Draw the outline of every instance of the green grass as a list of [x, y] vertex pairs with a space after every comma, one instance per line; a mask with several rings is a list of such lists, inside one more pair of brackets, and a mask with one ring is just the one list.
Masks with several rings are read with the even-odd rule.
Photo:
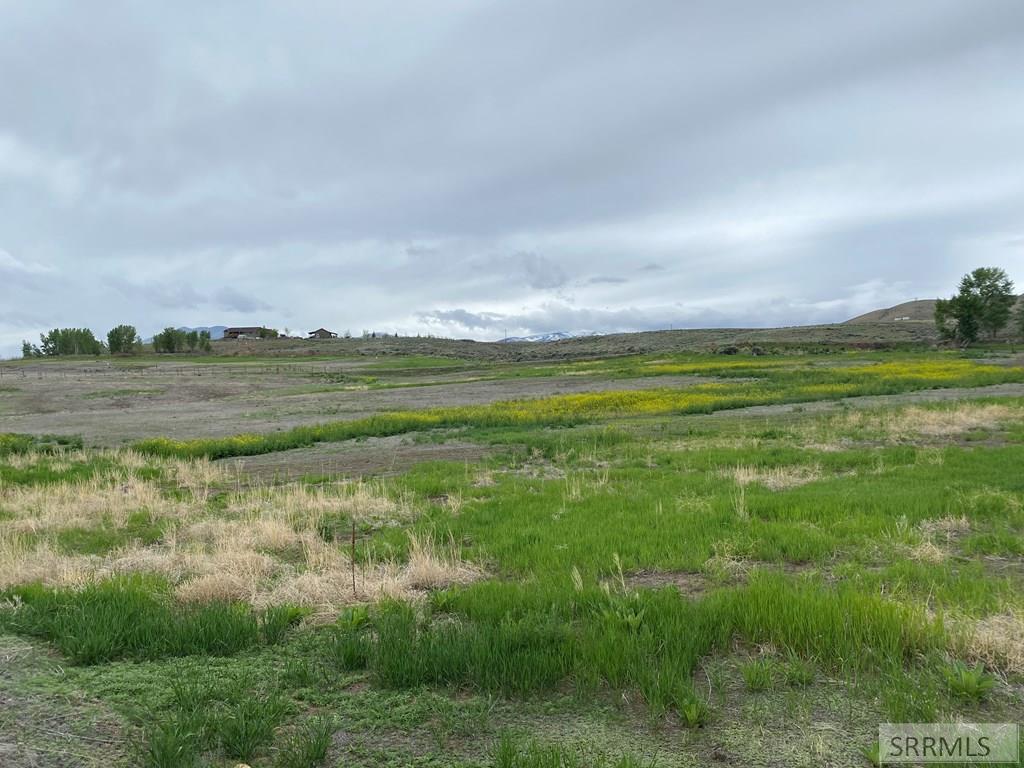
[[705, 413], [757, 405], [806, 402], [856, 396], [890, 394], [940, 387], [964, 387], [1024, 381], [1024, 369], [979, 364], [964, 360], [911, 358], [880, 363], [868, 360], [859, 365], [824, 367], [778, 361], [771, 363], [709, 361], [652, 365], [647, 368], [649, 375], [682, 374], [727, 377], [740, 381], [699, 385], [678, 390], [666, 389], [561, 395], [531, 400], [504, 401], [487, 405], [438, 408], [417, 411], [387, 412], [357, 420], [299, 427], [268, 434], [242, 434], [225, 438], [208, 438], [183, 441], [159, 438], [137, 442], [134, 447], [145, 454], [164, 456], [220, 458], [261, 454], [303, 447], [322, 442], [338, 442], [363, 437], [379, 437], [437, 428], [488, 428], [569, 426], [618, 417]]
[[[258, 646], [262, 642], [276, 642], [283, 636], [281, 607], [261, 614], [246, 605], [213, 603], [194, 607], [176, 605], [167, 593], [166, 585], [152, 578], [133, 577], [116, 579], [86, 586], [80, 590], [47, 588], [36, 585], [9, 588], [0, 592], [0, 603], [8, 606], [0, 609], [0, 628], [49, 640], [76, 664], [97, 664], [125, 658], [150, 659], [198, 654], [229, 655]], [[299, 613], [288, 613], [288, 623], [293, 623]]]
[[0, 433], [0, 458], [14, 454], [22, 454], [34, 451], [53, 452], [68, 449], [80, 449], [83, 445], [82, 437], [73, 435], [34, 435], [11, 433]]
[[[878, 420], [862, 423], [842, 409], [730, 414], [717, 412], [752, 402], [771, 404], [1020, 380], [1020, 369], [979, 366], [948, 355], [891, 354], [753, 358], [696, 356], [636, 357], [565, 365], [487, 366], [486, 376], [577, 375], [599, 377], [714, 376], [698, 388], [559, 397], [469, 408], [383, 414], [373, 419], [221, 441], [152, 442], [154, 454], [223, 455], [283, 448], [298, 442], [415, 430], [426, 440], [445, 440], [440, 425], [493, 446], [485, 461], [424, 463], [380, 485], [416, 513], [409, 523], [359, 526], [359, 564], [406, 557], [409, 532], [454, 544], [488, 576], [472, 585], [432, 591], [422, 600], [346, 610], [327, 626], [300, 621], [306, 613], [287, 606], [263, 611], [240, 605], [185, 606], [175, 602], [168, 584], [152, 579], [121, 579], [76, 590], [18, 587], [1, 593], [0, 629], [50, 641], [79, 666], [65, 666], [58, 685], [123, 711], [144, 735], [138, 765], [229, 765], [243, 759], [260, 768], [314, 766], [328, 756], [344, 765], [545, 767], [713, 764], [719, 751], [735, 764], [756, 761], [768, 750], [793, 764], [814, 765], [813, 748], [836, 750], [835, 761], [854, 760], [879, 723], [962, 718], [982, 722], [1012, 719], [1020, 710], [1019, 675], [975, 665], [958, 630], [975, 620], [1024, 608], [1020, 561], [1024, 529], [1024, 433], [1012, 419], [984, 433], [892, 437], [883, 425], [900, 407], [878, 407]], [[102, 557], [128, 541], [159, 542], [160, 527], [141, 513], [120, 530], [107, 525], [45, 533], [67, 553]], [[0, 464], [3, 483], [37, 485], [89, 476], [57, 456], [21, 470]], [[327, 512], [312, 534], [345, 548], [352, 519], [347, 512]], [[739, 486], [737, 467], [749, 478], [790, 472], [799, 482], [775, 489], [756, 479]], [[414, 383], [435, 361], [396, 362], [390, 370]], [[210, 516], [230, 515], [223, 495], [207, 503]], [[836, 723], [844, 742], [817, 728], [820, 722]], [[1020, 408], [1019, 397], [987, 400]]]
[[90, 527], [75, 527], [59, 529], [55, 535], [56, 544], [63, 552], [92, 555], [102, 555], [135, 542], [143, 546], [155, 544], [163, 538], [167, 525], [167, 520], [153, 520], [147, 511], [140, 511], [129, 515], [124, 525], [116, 526], [108, 522]]
[[116, 389], [99, 390], [85, 393], [81, 396], [85, 399], [101, 399], [114, 398], [137, 397], [156, 395], [160, 394], [165, 390], [157, 389], [135, 388], [120, 388]]

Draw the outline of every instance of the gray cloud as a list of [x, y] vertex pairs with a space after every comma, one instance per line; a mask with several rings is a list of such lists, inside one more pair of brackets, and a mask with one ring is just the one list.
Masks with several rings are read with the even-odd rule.
[[198, 1], [161, 5], [41, 0], [0, 6], [4, 37], [0, 49], [0, 189], [0, 354], [15, 352], [17, 340], [58, 324], [90, 324], [98, 333], [121, 321], [144, 328], [225, 323], [427, 330], [482, 335], [514, 321], [518, 333], [563, 329], [624, 330], [653, 323], [788, 324], [813, 319], [839, 320], [883, 302], [948, 292], [963, 271], [996, 262], [1024, 283], [1020, 130], [1024, 110], [1024, 5], [1017, 0], [927, 0], [753, 4], [739, 0], [653, 0], [638, 8], [602, 0], [407, 3], [248, 5], [244, 15]]
[[133, 282], [119, 278], [110, 278], [110, 284], [124, 296], [136, 300], [140, 300], [161, 309], [197, 309], [207, 301], [206, 297], [202, 294], [190, 283], [177, 280], [166, 282]]
[[215, 304], [222, 309], [246, 313], [268, 311], [272, 309], [271, 305], [254, 296], [249, 295], [227, 285], [218, 291], [214, 297]]
[[514, 257], [516, 261], [520, 262], [525, 273], [527, 286], [537, 290], [557, 289], [567, 284], [568, 278], [563, 268], [553, 261], [535, 253], [519, 253]]

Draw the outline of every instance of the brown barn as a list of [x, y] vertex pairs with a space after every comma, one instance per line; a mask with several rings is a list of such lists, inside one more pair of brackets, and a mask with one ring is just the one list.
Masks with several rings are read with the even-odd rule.
[[223, 336], [224, 339], [256, 339], [261, 338], [261, 332], [263, 329], [259, 327], [230, 327], [225, 329]]
[[337, 338], [338, 334], [322, 327], [313, 331], [309, 332], [308, 337], [310, 339], [326, 339]]

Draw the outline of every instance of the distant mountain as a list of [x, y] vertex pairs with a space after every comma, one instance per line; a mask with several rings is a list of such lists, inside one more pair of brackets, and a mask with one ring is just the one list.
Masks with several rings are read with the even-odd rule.
[[574, 338], [599, 335], [593, 332], [588, 332], [572, 333], [559, 331], [520, 337], [509, 337], [500, 341], [505, 343], [520, 342], [551, 342], [564, 340]]
[[209, 331], [211, 340], [215, 340], [222, 339], [227, 326], [219, 325], [214, 326], [202, 327], [196, 327], [192, 328], [188, 327], [181, 327], [177, 329], [187, 332], [195, 330], [196, 331]]

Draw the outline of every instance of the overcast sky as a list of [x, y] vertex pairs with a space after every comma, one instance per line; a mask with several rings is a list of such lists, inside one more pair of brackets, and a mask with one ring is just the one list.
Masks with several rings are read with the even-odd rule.
[[100, 333], [123, 321], [148, 334], [167, 325], [263, 324], [305, 332], [319, 326], [486, 338], [540, 332], [714, 326], [764, 326], [839, 321], [872, 308], [950, 292], [961, 273], [980, 265], [1004, 266], [1024, 289], [1024, 2], [1020, 0], [735, 0], [427, 0], [352, 2], [64, 2], [0, 0], [0, 355], [54, 326], [85, 325]]

